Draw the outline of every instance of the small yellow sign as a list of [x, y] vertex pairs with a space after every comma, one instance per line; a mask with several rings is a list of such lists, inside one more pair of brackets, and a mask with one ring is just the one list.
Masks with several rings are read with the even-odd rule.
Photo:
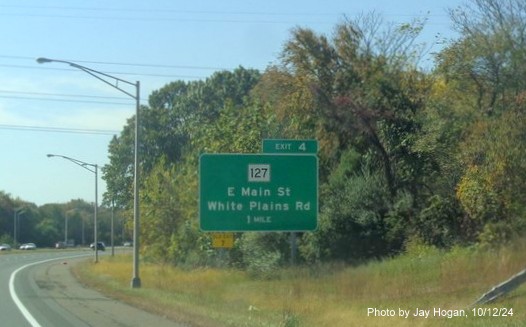
[[234, 242], [234, 234], [232, 233], [212, 233], [212, 246], [215, 248], [233, 248]]

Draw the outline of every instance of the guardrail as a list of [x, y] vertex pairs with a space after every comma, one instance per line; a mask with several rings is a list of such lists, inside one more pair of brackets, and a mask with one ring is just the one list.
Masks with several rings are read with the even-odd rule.
[[498, 298], [510, 292], [518, 287], [526, 281], [526, 269], [513, 276], [509, 279], [495, 286], [489, 291], [481, 296], [472, 306], [490, 303], [494, 301]]

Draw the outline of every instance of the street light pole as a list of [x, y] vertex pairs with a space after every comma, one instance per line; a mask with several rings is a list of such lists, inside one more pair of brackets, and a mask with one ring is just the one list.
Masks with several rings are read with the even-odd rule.
[[98, 227], [97, 229], [98, 224], [97, 220], [98, 202], [98, 164], [93, 164], [87, 163], [80, 160], [65, 156], [61, 155], [51, 154], [47, 154], [47, 157], [59, 157], [70, 161], [95, 174], [95, 191], [94, 214], [94, 262], [98, 264]]
[[17, 243], [17, 231], [18, 219], [20, 215], [22, 215], [25, 211], [26, 210], [22, 207], [15, 210], [14, 215], [14, 230], [13, 235], [14, 247], [16, 247]]
[[114, 239], [114, 201], [112, 198], [111, 216], [111, 237], [110, 235], [111, 243], [111, 254], [112, 258], [115, 254]]
[[[135, 134], [134, 157], [134, 220], [133, 243], [133, 274], [131, 284], [132, 288], [141, 288], [141, 280], [139, 276], [140, 221], [139, 200], [139, 142], [140, 138], [139, 129], [140, 93], [140, 82], [133, 83], [116, 77], [69, 61], [59, 60], [40, 57], [36, 61], [41, 64], [54, 62], [63, 63], [75, 68], [81, 70], [94, 77], [106, 84], [135, 99], [136, 104], [135, 113]], [[118, 82], [121, 82], [135, 87], [135, 95], [119, 87]], [[116, 83], [112, 83], [104, 78], [112, 79]]]
[[68, 242], [68, 220], [67, 211], [65, 214], [65, 219], [64, 236], [64, 246], [67, 246]]

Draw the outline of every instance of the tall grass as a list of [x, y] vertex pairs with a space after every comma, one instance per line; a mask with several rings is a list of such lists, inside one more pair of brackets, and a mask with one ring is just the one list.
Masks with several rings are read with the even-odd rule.
[[[508, 278], [524, 268], [526, 261], [526, 242], [519, 242], [499, 249], [455, 248], [447, 252], [416, 244], [409, 246], [407, 253], [399, 257], [355, 267], [338, 264], [326, 264], [314, 267], [302, 267], [282, 269], [273, 280], [255, 280], [243, 271], [219, 269], [205, 269], [186, 271], [171, 266], [147, 264], [142, 265], [141, 276], [143, 287], [139, 290], [131, 290], [129, 285], [131, 277], [131, 257], [121, 256], [110, 259], [103, 258], [99, 264], [85, 263], [77, 269], [81, 279], [92, 285], [126, 301], [140, 305], [178, 320], [190, 322], [195, 326], [332, 326], [520, 326], [526, 319], [526, 288], [522, 287], [490, 307], [504, 307], [513, 309], [513, 317], [473, 317], [468, 307], [481, 295], [494, 285]], [[432, 316], [435, 308], [445, 310], [456, 310], [465, 309], [468, 317], [445, 318]], [[396, 317], [382, 317], [368, 313], [369, 308], [380, 310], [394, 310]], [[432, 311], [429, 318], [413, 317], [416, 308]], [[398, 316], [400, 309], [411, 310], [411, 316], [406, 319]]]

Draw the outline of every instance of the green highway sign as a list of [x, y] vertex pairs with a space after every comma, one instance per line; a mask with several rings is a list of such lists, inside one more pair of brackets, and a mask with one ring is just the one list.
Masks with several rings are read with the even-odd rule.
[[308, 231], [317, 229], [318, 201], [318, 158], [314, 155], [243, 154], [202, 154], [199, 161], [199, 213], [201, 230], [218, 232], [231, 231]]
[[263, 145], [263, 153], [284, 153], [307, 154], [316, 154], [318, 151], [318, 144], [317, 140], [305, 140], [283, 139], [264, 139], [262, 143]]

